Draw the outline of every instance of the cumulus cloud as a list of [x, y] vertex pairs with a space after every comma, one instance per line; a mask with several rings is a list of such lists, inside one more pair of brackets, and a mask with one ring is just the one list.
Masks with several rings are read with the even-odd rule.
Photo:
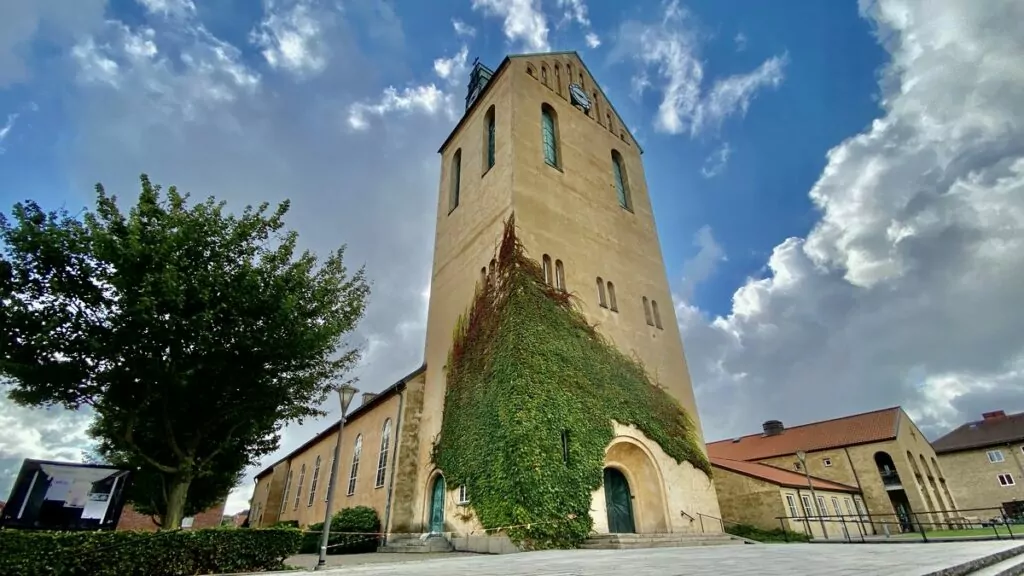
[[257, 28], [250, 33], [251, 41], [260, 48], [266, 61], [272, 68], [281, 69], [299, 76], [313, 75], [322, 72], [327, 64], [327, 46], [323, 39], [324, 22], [331, 22], [332, 15], [328, 9], [321, 9], [311, 0], [292, 0], [285, 2], [278, 0], [265, 0], [265, 16]]
[[196, 14], [196, 7], [192, 0], [137, 0], [149, 13], [180, 18], [188, 18]]
[[585, 32], [585, 42], [589, 48], [594, 49], [601, 45], [601, 41], [599, 36], [591, 30], [591, 22], [588, 15], [588, 8], [583, 0], [558, 0], [557, 5], [563, 12], [562, 20], [557, 24], [561, 27], [571, 22], [578, 24]]
[[461, 36], [474, 37], [476, 33], [476, 29], [473, 27], [458, 19], [452, 19], [452, 24], [455, 31], [457, 35]]
[[464, 82], [467, 70], [468, 47], [463, 45], [459, 52], [455, 55], [449, 58], [441, 58], [435, 59], [433, 64], [435, 73], [441, 78], [447, 80], [451, 83], [455, 84]]
[[702, 39], [688, 12], [674, 0], [665, 5], [662, 20], [656, 23], [628, 21], [621, 24], [619, 45], [615, 52], [620, 58], [627, 56], [636, 59], [641, 66], [633, 81], [634, 93], [638, 94], [652, 84], [648, 70], [653, 70], [662, 81], [658, 87], [662, 97], [654, 122], [655, 130], [672, 134], [688, 133], [694, 136], [704, 131], [717, 129], [723, 120], [734, 115], [745, 115], [752, 101], [762, 89], [779, 87], [783, 80], [789, 55], [783, 54], [769, 58], [753, 71], [716, 80], [709, 88], [705, 86], [705, 67], [699, 56]]
[[1024, 144], [1024, 72], [1017, 64], [1024, 55], [1024, 37], [1016, 23], [1024, 19], [1024, 5], [1010, 0], [970, 4], [949, 0], [884, 0], [862, 3], [863, 16], [872, 20], [891, 55], [881, 82], [883, 113], [869, 128], [835, 146], [809, 196], [822, 215], [806, 238], [788, 238], [773, 249], [764, 277], [752, 278], [733, 294], [731, 311], [714, 318], [679, 297], [677, 311], [708, 437], [716, 439], [756, 430], [759, 422], [775, 417], [796, 424], [901, 403], [932, 437], [989, 409], [1024, 410], [1024, 310], [1019, 303], [1024, 277]]
[[386, 88], [380, 100], [374, 103], [358, 102], [349, 107], [348, 125], [354, 130], [361, 131], [369, 128], [369, 121], [368, 116], [375, 116], [382, 117], [391, 112], [420, 112], [433, 116], [446, 106], [446, 95], [432, 83], [429, 84], [404, 88], [400, 91], [393, 87]]
[[706, 158], [701, 168], [701, 172], [702, 176], [708, 179], [716, 177], [724, 171], [730, 157], [732, 150], [728, 143], [723, 143]]
[[517, 43], [525, 50], [531, 52], [546, 52], [550, 50], [548, 39], [549, 30], [546, 17], [541, 8], [539, 0], [472, 0], [472, 9], [482, 11], [483, 15], [499, 17], [503, 19], [503, 31], [509, 42]]

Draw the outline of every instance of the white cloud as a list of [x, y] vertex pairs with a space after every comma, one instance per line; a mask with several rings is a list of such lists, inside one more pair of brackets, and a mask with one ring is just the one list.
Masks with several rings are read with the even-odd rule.
[[789, 58], [785, 54], [770, 58], [752, 72], [739, 74], [716, 80], [707, 91], [704, 87], [705, 68], [699, 57], [701, 39], [691, 22], [690, 14], [674, 0], [666, 4], [662, 20], [655, 24], [644, 24], [633, 21], [623, 22], [620, 32], [620, 45], [616, 52], [621, 55], [627, 54], [639, 60], [643, 66], [633, 80], [635, 93], [637, 86], [645, 87], [650, 84], [647, 69], [653, 68], [663, 82], [659, 88], [663, 96], [655, 118], [655, 130], [675, 134], [687, 132], [694, 136], [706, 130], [715, 130], [724, 119], [735, 114], [744, 115], [756, 94], [765, 87], [778, 87], [784, 79], [784, 70]]
[[744, 33], [740, 32], [735, 35], [734, 40], [737, 52], [742, 52], [746, 50], [749, 41], [747, 37]]
[[728, 143], [724, 143], [709, 155], [705, 160], [702, 166], [701, 171], [702, 176], [708, 179], [713, 178], [721, 174], [725, 168], [731, 155], [732, 149]]
[[595, 49], [601, 45], [601, 41], [599, 36], [591, 30], [591, 22], [588, 15], [588, 8], [583, 0], [557, 0], [557, 6], [562, 10], [563, 16], [557, 27], [561, 27], [571, 22], [577, 23], [585, 32], [584, 40], [589, 48]]
[[369, 128], [368, 116], [376, 116], [381, 117], [393, 112], [409, 113], [414, 112], [420, 112], [430, 115], [434, 115], [446, 108], [448, 97], [432, 83], [429, 84], [404, 88], [400, 91], [393, 87], [386, 88], [380, 100], [376, 103], [358, 102], [349, 107], [348, 124], [354, 130], [361, 131]]
[[476, 29], [473, 27], [458, 19], [452, 19], [452, 24], [455, 31], [457, 35], [461, 36], [474, 37], [476, 33]]
[[250, 33], [250, 38], [253, 43], [262, 49], [262, 53], [268, 64], [273, 68], [285, 70], [299, 76], [315, 75], [323, 71], [327, 64], [328, 50], [323, 38], [323, 23], [331, 18], [326, 11], [315, 9], [312, 0], [293, 0], [286, 2], [275, 0], [266, 0], [264, 17], [259, 26]]
[[679, 298], [677, 310], [708, 437], [715, 439], [757, 430], [759, 422], [776, 417], [793, 424], [897, 404], [903, 405], [932, 436], [990, 409], [1024, 410], [1024, 309], [1020, 305], [1020, 286], [1024, 285], [1024, 121], [1024, 71], [1017, 64], [1024, 56], [1024, 37], [1016, 23], [1024, 20], [1024, 5], [1014, 1], [967, 3], [951, 0], [881, 0], [861, 8], [875, 24], [891, 56], [881, 81], [883, 114], [862, 133], [845, 140], [828, 153], [828, 163], [809, 194], [822, 216], [806, 238], [789, 238], [774, 248], [764, 278], [752, 278], [734, 293], [730, 312], [715, 318]]
[[598, 48], [601, 44], [601, 41], [597, 34], [592, 32], [588, 32], [585, 36], [585, 40], [588, 47], [592, 49]]
[[5, 150], [3, 143], [13, 128], [19, 116], [16, 112], [11, 114], [8, 114], [7, 119], [3, 127], [0, 127], [0, 154], [4, 154]]
[[189, 18], [195, 16], [196, 12], [196, 7], [192, 0], [136, 0], [150, 13], [179, 18]]
[[714, 238], [710, 227], [702, 226], [694, 236], [693, 245], [698, 247], [698, 252], [691, 258], [684, 262], [682, 270], [682, 280], [680, 292], [677, 297], [686, 303], [692, 301], [694, 291], [699, 284], [707, 280], [713, 276], [719, 264], [727, 260], [724, 249], [720, 246]]
[[449, 58], [441, 58], [435, 59], [433, 65], [435, 73], [441, 78], [447, 80], [453, 84], [457, 84], [466, 80], [468, 52], [468, 47], [463, 45], [459, 52], [455, 55]]
[[511, 42], [519, 42], [525, 50], [532, 52], [546, 52], [550, 50], [550, 46], [548, 42], [548, 28], [546, 18], [541, 8], [539, 0], [472, 0], [472, 9], [481, 10], [485, 15], [503, 17], [503, 31], [507, 39]]

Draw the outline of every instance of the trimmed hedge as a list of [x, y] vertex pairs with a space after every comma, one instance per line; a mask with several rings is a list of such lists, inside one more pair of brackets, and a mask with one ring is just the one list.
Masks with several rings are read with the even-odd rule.
[[765, 530], [751, 525], [741, 524], [727, 526], [725, 531], [730, 534], [764, 543], [780, 543], [787, 542], [791, 543], [806, 542], [810, 541], [807, 534], [789, 531], [784, 531], [780, 528], [769, 530]]
[[282, 569], [284, 559], [299, 552], [302, 533], [294, 529], [215, 529], [155, 532], [112, 531], [70, 532], [0, 530], [0, 574], [7, 576], [179, 576], [201, 574], [268, 571]]
[[[327, 554], [331, 555], [364, 553], [376, 551], [380, 539], [379, 535], [381, 523], [375, 508], [366, 506], [359, 506], [343, 509], [336, 513], [331, 522], [331, 533], [329, 537]], [[318, 554], [323, 522], [308, 526], [303, 536], [301, 553]]]

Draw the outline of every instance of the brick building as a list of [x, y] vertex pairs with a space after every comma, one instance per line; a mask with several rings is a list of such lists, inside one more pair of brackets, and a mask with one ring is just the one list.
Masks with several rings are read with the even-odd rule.
[[[130, 530], [155, 531], [160, 528], [150, 516], [142, 514], [134, 510], [130, 504], [125, 504], [115, 530]], [[223, 513], [226, 502], [221, 503], [192, 517], [183, 519], [182, 528], [189, 529], [213, 528], [219, 526], [222, 521]]]

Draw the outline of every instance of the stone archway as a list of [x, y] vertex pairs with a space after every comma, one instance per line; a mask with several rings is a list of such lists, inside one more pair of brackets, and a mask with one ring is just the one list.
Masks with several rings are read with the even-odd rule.
[[[613, 486], [605, 486], [605, 513], [608, 517], [608, 530], [628, 528], [628, 521], [624, 510], [612, 511], [609, 497], [616, 502], [625, 497], [632, 501], [631, 518], [636, 533], [646, 534], [671, 532], [668, 521], [663, 477], [650, 451], [637, 440], [629, 437], [619, 437], [614, 440], [606, 452], [605, 463], [606, 469], [605, 478], [607, 483], [611, 477]], [[615, 493], [609, 494], [609, 487]]]

